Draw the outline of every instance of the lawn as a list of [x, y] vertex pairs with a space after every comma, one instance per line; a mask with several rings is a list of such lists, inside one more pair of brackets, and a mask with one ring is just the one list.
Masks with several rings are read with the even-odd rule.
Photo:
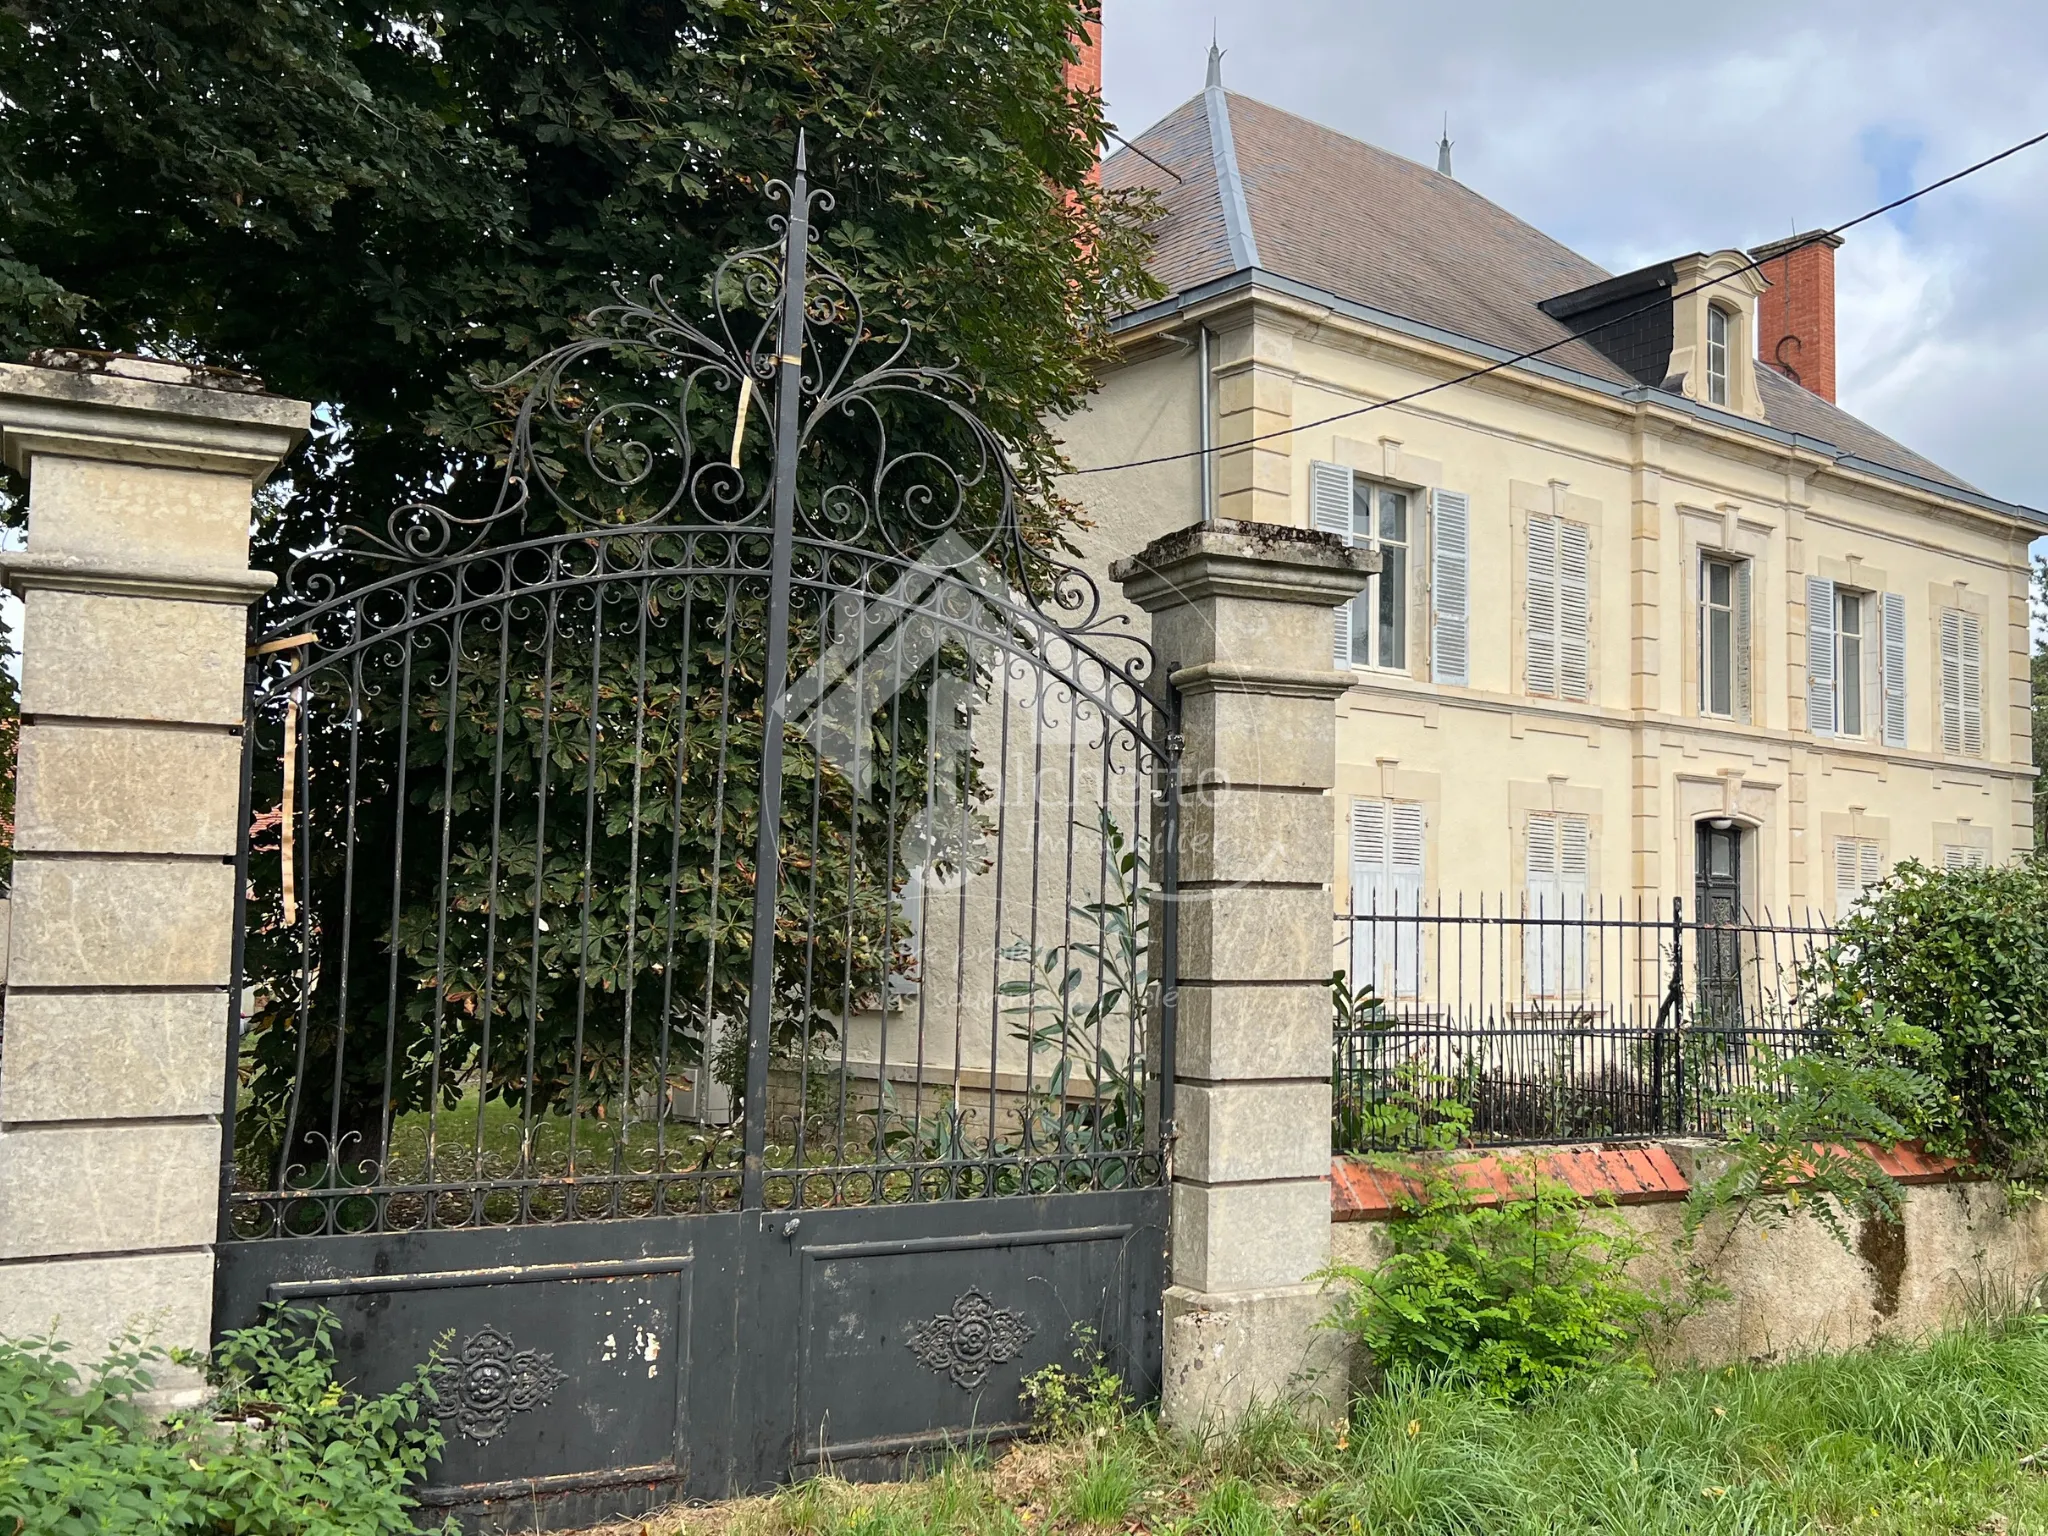
[[1303, 1533], [1700, 1533], [2048, 1533], [2048, 1453], [2048, 1381], [2048, 1317], [1965, 1328], [1915, 1348], [1891, 1347], [1776, 1366], [1671, 1374], [1657, 1380], [1617, 1373], [1584, 1381], [1517, 1408], [1448, 1388], [1399, 1389], [1360, 1402], [1345, 1429], [1309, 1429], [1278, 1415], [1255, 1421], [1226, 1443], [1201, 1451], [1139, 1416], [1080, 1435], [1021, 1447], [998, 1459], [958, 1456], [922, 1481], [864, 1488], [819, 1478], [766, 1498], [679, 1512], [617, 1528], [657, 1536], [1018, 1536], [1093, 1531], [1149, 1536], [1279, 1536]]

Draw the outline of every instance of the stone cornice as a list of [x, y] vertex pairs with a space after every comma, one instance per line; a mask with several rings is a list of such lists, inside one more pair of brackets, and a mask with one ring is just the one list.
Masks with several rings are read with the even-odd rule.
[[1169, 533], [1111, 566], [1110, 573], [1133, 602], [1148, 612], [1210, 597], [1229, 597], [1333, 609], [1359, 593], [1380, 563], [1376, 552], [1353, 548], [1329, 533], [1274, 524], [1220, 518]]
[[0, 365], [0, 455], [9, 467], [28, 474], [33, 458], [44, 455], [159, 465], [234, 474], [260, 482], [305, 435], [311, 415], [307, 402], [180, 383], [21, 365]]
[[19, 594], [33, 589], [58, 590], [247, 606], [273, 588], [277, 578], [270, 572], [146, 567], [62, 554], [22, 551], [0, 554], [0, 580]]

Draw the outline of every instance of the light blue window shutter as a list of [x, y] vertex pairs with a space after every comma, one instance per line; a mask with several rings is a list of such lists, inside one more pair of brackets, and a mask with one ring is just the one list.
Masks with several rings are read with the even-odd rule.
[[[1397, 917], [1414, 919], [1420, 916], [1423, 894], [1425, 835], [1423, 807], [1416, 803], [1398, 803], [1388, 806], [1390, 880]], [[1391, 995], [1400, 998], [1418, 997], [1421, 976], [1422, 942], [1420, 923], [1395, 924], [1391, 945], [1394, 960]]]
[[1807, 664], [1809, 729], [1816, 736], [1836, 735], [1835, 626], [1835, 589], [1832, 581], [1810, 577], [1807, 582]]
[[1883, 742], [1888, 747], [1904, 748], [1907, 744], [1908, 720], [1906, 692], [1906, 633], [1905, 600], [1900, 593], [1884, 593], [1880, 598]]
[[1564, 699], [1585, 700], [1590, 696], [1590, 556], [1589, 529], [1583, 523], [1558, 522], [1558, 695]]
[[1558, 524], [1549, 518], [1532, 516], [1528, 523], [1526, 602], [1527, 615], [1526, 692], [1538, 696], [1554, 696], [1558, 691]]
[[[1312, 461], [1310, 467], [1310, 490], [1312, 527], [1338, 535], [1348, 543], [1354, 543], [1353, 517], [1354, 475], [1347, 466], [1321, 461]], [[1340, 669], [1353, 666], [1352, 624], [1352, 602], [1348, 601], [1335, 610], [1334, 631], [1334, 662]]]
[[1735, 718], [1746, 723], [1754, 722], [1755, 714], [1752, 698], [1752, 567], [1747, 559], [1734, 564], [1733, 617], [1734, 682], [1733, 699]]
[[1463, 493], [1439, 490], [1433, 493], [1431, 594], [1432, 608], [1431, 670], [1435, 682], [1464, 686], [1469, 683], [1469, 497]]

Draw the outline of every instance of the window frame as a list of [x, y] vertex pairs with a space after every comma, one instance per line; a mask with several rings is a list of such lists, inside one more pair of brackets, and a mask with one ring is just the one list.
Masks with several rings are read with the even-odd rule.
[[[1754, 560], [1748, 555], [1704, 546], [1697, 551], [1695, 616], [1697, 681], [1696, 707], [1699, 717], [1748, 724], [1754, 721]], [[1727, 630], [1726, 709], [1715, 708], [1714, 618], [1718, 615], [1725, 615]], [[1715, 603], [1711, 576], [1717, 566], [1727, 572], [1726, 604]]]
[[1705, 364], [1707, 403], [1726, 409], [1730, 400], [1733, 315], [1725, 306], [1709, 302], [1707, 309]]
[[[1352, 546], [1381, 552], [1384, 557], [1389, 547], [1398, 552], [1398, 572], [1376, 571], [1368, 578], [1366, 587], [1349, 603], [1352, 668], [1406, 674], [1411, 671], [1414, 612], [1412, 593], [1414, 563], [1421, 541], [1420, 497], [1414, 489], [1376, 480], [1354, 471], [1352, 475], [1352, 528], [1348, 537]], [[1389, 594], [1394, 598], [1397, 622], [1391, 632], [1398, 642], [1399, 658], [1389, 662], [1382, 653], [1382, 605]], [[1400, 497], [1402, 504], [1403, 538], [1389, 541], [1380, 531], [1385, 510], [1384, 497]], [[1360, 499], [1368, 503], [1368, 532], [1358, 533]], [[1361, 632], [1367, 658], [1360, 660]]]
[[[1872, 736], [1872, 713], [1869, 707], [1869, 671], [1873, 658], [1881, 653], [1872, 651], [1870, 625], [1875, 593], [1837, 583], [1835, 587], [1834, 637], [1835, 661], [1835, 735], [1859, 739]], [[1844, 625], [1845, 614], [1855, 613], [1856, 629], [1852, 636]], [[1849, 702], [1854, 699], [1855, 725], [1848, 724]], [[1882, 628], [1876, 638], [1882, 647]], [[1855, 662], [1851, 667], [1852, 642]]]

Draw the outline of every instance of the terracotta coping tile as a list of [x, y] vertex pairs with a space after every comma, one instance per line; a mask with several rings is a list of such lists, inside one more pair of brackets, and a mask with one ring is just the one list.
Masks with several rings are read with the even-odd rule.
[[[1655, 1143], [1542, 1150], [1502, 1149], [1470, 1153], [1448, 1162], [1448, 1170], [1471, 1190], [1481, 1205], [1495, 1205], [1525, 1187], [1530, 1166], [1586, 1198], [1604, 1198], [1618, 1205], [1672, 1202], [1686, 1198], [1691, 1186], [1666, 1146]], [[1333, 1221], [1386, 1221], [1395, 1215], [1403, 1198], [1418, 1196], [1424, 1187], [1419, 1163], [1402, 1168], [1380, 1166], [1362, 1159], [1339, 1157], [1332, 1161]], [[1963, 1177], [1954, 1159], [1932, 1156], [1917, 1146], [1907, 1145], [1892, 1149], [1869, 1148], [1881, 1166], [1899, 1182], [1910, 1185], [1953, 1181]]]

